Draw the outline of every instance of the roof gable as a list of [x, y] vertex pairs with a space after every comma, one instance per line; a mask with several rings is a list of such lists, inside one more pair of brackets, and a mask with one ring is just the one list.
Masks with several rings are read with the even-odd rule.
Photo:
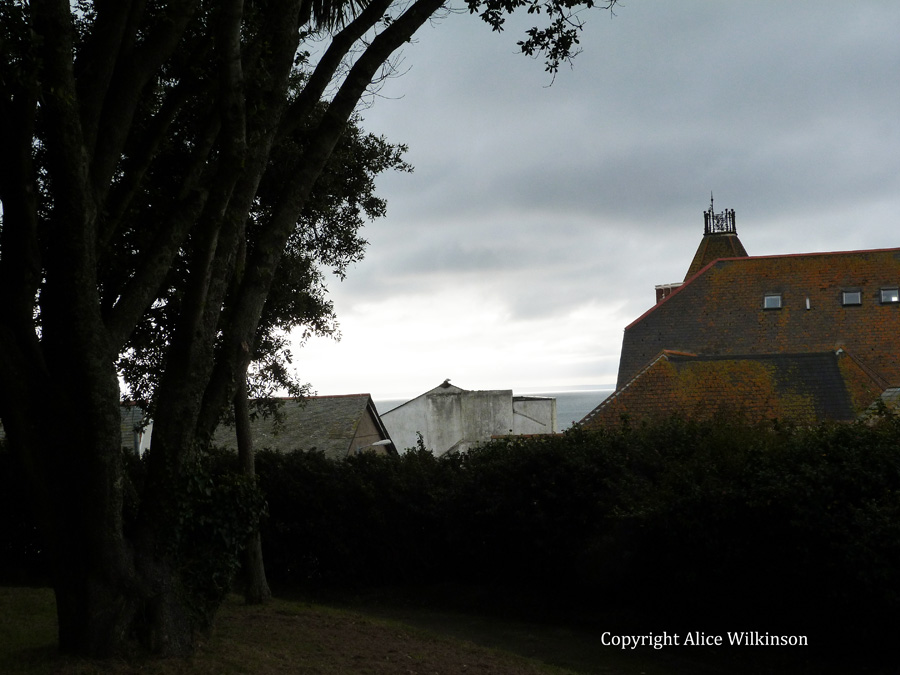
[[449, 377], [439, 385], [430, 390], [410, 399], [386, 412], [386, 414], [405, 407], [412, 407], [424, 400], [428, 397], [434, 395], [456, 394], [468, 391], [450, 383]]

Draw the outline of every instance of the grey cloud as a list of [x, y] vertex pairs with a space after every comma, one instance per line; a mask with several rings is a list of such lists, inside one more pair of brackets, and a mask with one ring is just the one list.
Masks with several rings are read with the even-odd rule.
[[[416, 160], [416, 139], [409, 139], [420, 176], [416, 193], [402, 196], [425, 210], [466, 215], [488, 208], [558, 205], [559, 209], [607, 215], [639, 214], [647, 207], [663, 212], [677, 200], [682, 207], [710, 188], [769, 195], [782, 211], [791, 200], [809, 204], [838, 197], [844, 189], [869, 190], [896, 175], [896, 159], [880, 150], [886, 137], [896, 140], [898, 91], [891, 84], [900, 49], [876, 42], [837, 12], [805, 8], [787, 24], [771, 6], [739, 10], [693, 9], [681, 2], [678, 11], [650, 2], [645, 8], [621, 7], [618, 18], [589, 25], [585, 36], [586, 52], [576, 59], [575, 71], [561, 73], [552, 89], [535, 88], [534, 75], [540, 65], [504, 51], [504, 77], [473, 77], [472, 72], [488, 72], [481, 49], [457, 50], [450, 80], [432, 77], [425, 90], [442, 96], [441, 117], [413, 114], [400, 120], [415, 118], [428, 137], [419, 141], [430, 150]], [[880, 34], [887, 35], [884, 25], [897, 21], [896, 13], [877, 24]], [[463, 25], [440, 26], [429, 39], [445, 28], [463, 32]], [[592, 39], [610, 42], [592, 50]], [[814, 26], [816, 33], [797, 32], [803, 26]], [[507, 36], [490, 36], [491, 42], [503, 43]], [[872, 20], [858, 20], [868, 29]]]
[[[582, 38], [584, 49], [571, 70], [562, 70], [551, 88], [541, 64], [515, 54], [515, 43], [530, 17], [515, 22], [498, 36], [469, 16], [452, 16], [407, 49], [408, 75], [388, 82], [374, 108], [365, 113], [367, 128], [409, 145], [415, 174], [382, 177], [379, 190], [388, 200], [388, 217], [367, 227], [368, 254], [336, 292], [338, 313], [354, 304], [463, 284], [489, 292], [513, 320], [560, 319], [577, 308], [596, 305], [605, 315], [596, 321], [628, 323], [653, 304], [653, 284], [681, 280], [702, 234], [702, 213], [713, 190], [717, 208], [736, 208], [741, 239], [751, 254], [897, 246], [896, 214], [900, 209], [900, 90], [895, 84], [900, 63], [900, 3], [866, 3], [858, 6], [818, 1], [739, 3], [645, 0], [623, 4], [612, 18], [601, 12], [591, 14]], [[617, 354], [619, 342], [597, 346], [599, 354]]]

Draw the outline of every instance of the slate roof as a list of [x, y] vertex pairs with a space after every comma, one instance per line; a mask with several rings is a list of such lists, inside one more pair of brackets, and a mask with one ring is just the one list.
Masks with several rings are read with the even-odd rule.
[[[317, 450], [332, 458], [343, 458], [355, 450], [354, 441], [366, 443], [360, 434], [368, 433], [361, 425], [365, 425], [376, 433], [379, 440], [391, 440], [381, 420], [369, 394], [356, 395], [311, 397], [299, 401], [295, 399], [284, 399], [282, 422], [277, 423], [272, 419], [258, 419], [251, 424], [255, 449], [272, 449], [281, 451], [302, 450]], [[120, 406], [121, 418], [121, 446], [129, 450], [135, 449], [135, 427], [139, 427], [142, 420], [143, 410], [135, 404], [125, 403]], [[236, 450], [235, 432], [233, 427], [221, 424], [212, 438], [214, 444], [227, 449]], [[397, 453], [392, 443], [383, 447], [387, 453]], [[6, 436], [0, 423], [0, 441]]]
[[698, 420], [720, 417], [752, 423], [778, 419], [801, 423], [814, 423], [821, 420], [850, 421], [858, 418], [885, 390], [883, 382], [844, 350], [811, 353], [710, 356], [664, 351], [634, 378], [591, 412], [580, 424], [588, 429], [619, 422], [623, 414], [636, 421], [664, 418], [676, 414]]
[[[264, 419], [260, 418], [250, 423], [255, 450], [269, 449], [287, 452], [295, 450], [318, 451], [333, 459], [341, 459], [356, 451], [355, 442], [368, 414], [381, 439], [390, 440], [369, 394], [337, 396], [317, 396], [300, 399], [285, 399], [280, 411], [284, 420], [277, 422], [271, 418]], [[237, 450], [234, 427], [220, 425], [213, 437], [213, 444], [228, 449]], [[390, 452], [397, 452], [391, 444], [386, 449]]]
[[[719, 259], [707, 265], [625, 329], [617, 386], [619, 390], [664, 350], [675, 350], [708, 356], [768, 354], [791, 354], [832, 351], [843, 347], [866, 368], [882, 377], [891, 386], [900, 386], [900, 352], [896, 338], [900, 333], [900, 303], [881, 303], [880, 292], [882, 288], [897, 288], [900, 283], [900, 248], [877, 250]], [[843, 290], [860, 290], [862, 304], [848, 307], [841, 302]], [[781, 309], [763, 309], [765, 294], [781, 294]]]

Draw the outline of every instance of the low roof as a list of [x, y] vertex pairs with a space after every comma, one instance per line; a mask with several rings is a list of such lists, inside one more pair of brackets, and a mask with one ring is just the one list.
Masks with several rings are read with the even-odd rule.
[[718, 416], [754, 423], [775, 418], [802, 423], [813, 423], [826, 419], [845, 421], [857, 419], [885, 390], [884, 382], [842, 350], [825, 352], [792, 354], [758, 354], [735, 356], [706, 356], [664, 351], [645, 369], [578, 423], [587, 429], [617, 423], [623, 414], [637, 421], [664, 418], [674, 414], [693, 419], [707, 419]]
[[[305, 450], [317, 450], [332, 458], [345, 458], [349, 453], [361, 421], [366, 413], [370, 414], [383, 440], [391, 440], [368, 393], [351, 395], [306, 397], [301, 399], [283, 399], [284, 403], [279, 410], [280, 419], [258, 418], [250, 424], [255, 450], [270, 449], [282, 451]], [[235, 428], [221, 424], [212, 438], [214, 445], [230, 449], [236, 449]]]

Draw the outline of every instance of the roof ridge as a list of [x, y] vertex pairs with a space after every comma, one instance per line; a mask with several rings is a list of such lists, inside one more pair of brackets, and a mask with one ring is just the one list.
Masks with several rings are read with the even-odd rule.
[[358, 393], [354, 394], [343, 394], [321, 395], [293, 396], [258, 397], [252, 400], [273, 400], [289, 402], [290, 401], [302, 401], [314, 399], [341, 398], [367, 397], [371, 398], [371, 394], [367, 393]]
[[847, 352], [842, 348], [837, 349], [827, 349], [815, 351], [781, 352], [759, 352], [715, 354], [710, 354], [683, 352], [668, 350], [662, 350], [666, 355], [679, 356], [688, 356], [700, 359], [733, 360], [738, 359], [781, 358], [816, 357], [826, 355], [837, 355], [842, 351]]

